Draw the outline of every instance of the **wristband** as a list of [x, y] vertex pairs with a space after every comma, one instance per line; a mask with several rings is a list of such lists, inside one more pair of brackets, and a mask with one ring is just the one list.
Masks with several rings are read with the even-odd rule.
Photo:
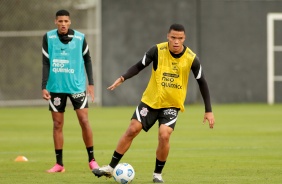
[[123, 83], [124, 81], [124, 79], [121, 75], [120, 78]]

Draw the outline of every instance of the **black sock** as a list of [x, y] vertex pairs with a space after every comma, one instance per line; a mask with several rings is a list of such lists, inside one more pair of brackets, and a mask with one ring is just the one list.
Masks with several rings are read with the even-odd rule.
[[89, 162], [93, 160], [95, 160], [94, 155], [93, 146], [86, 148], [87, 150], [88, 156], [88, 160]]
[[159, 161], [157, 158], [156, 160], [154, 173], [158, 173], [161, 174], [166, 162], [167, 161]]
[[56, 158], [56, 163], [62, 166], [63, 166], [63, 150], [61, 149], [57, 150], [55, 150]]
[[112, 158], [112, 159], [109, 165], [113, 168], [117, 167], [115, 166], [118, 165], [119, 162], [123, 156], [124, 155], [117, 153], [119, 152], [114, 151]]

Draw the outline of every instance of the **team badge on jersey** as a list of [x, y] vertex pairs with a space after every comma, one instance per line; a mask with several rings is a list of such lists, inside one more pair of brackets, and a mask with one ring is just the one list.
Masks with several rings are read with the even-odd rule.
[[140, 112], [141, 117], [142, 116], [146, 116], [148, 112], [149, 112], [147, 108], [143, 107], [141, 111]]
[[56, 106], [59, 106], [61, 103], [61, 98], [57, 97], [55, 98], [54, 99], [54, 103], [52, 103]]

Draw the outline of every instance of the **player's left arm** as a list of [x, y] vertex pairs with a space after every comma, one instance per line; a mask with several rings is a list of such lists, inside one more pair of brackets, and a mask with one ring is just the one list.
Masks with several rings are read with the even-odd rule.
[[193, 73], [196, 80], [197, 80], [202, 97], [205, 105], [205, 113], [203, 123], [207, 122], [206, 121], [206, 119], [209, 123], [210, 128], [213, 128], [215, 121], [214, 115], [213, 115], [211, 103], [210, 99], [210, 95], [208, 85], [204, 75], [204, 73], [198, 57], [195, 57], [194, 61], [193, 61], [191, 69]]
[[85, 68], [88, 80], [87, 93], [91, 98], [91, 101], [94, 102], [94, 81], [93, 76], [92, 63], [89, 50], [88, 45], [86, 41], [86, 39], [84, 39], [82, 52], [84, 61]]

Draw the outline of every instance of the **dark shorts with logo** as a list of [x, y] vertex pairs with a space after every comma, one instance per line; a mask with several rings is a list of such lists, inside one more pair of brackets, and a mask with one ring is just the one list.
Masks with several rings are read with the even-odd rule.
[[49, 109], [50, 111], [59, 112], [65, 112], [65, 108], [67, 103], [67, 98], [69, 97], [74, 108], [74, 110], [79, 109], [88, 108], [88, 102], [87, 98], [86, 91], [83, 92], [74, 94], [60, 93], [54, 93], [50, 92], [51, 98], [49, 101]]
[[172, 128], [173, 130], [174, 128], [177, 120], [179, 109], [180, 108], [176, 108], [172, 107], [168, 108], [154, 109], [145, 104], [146, 103], [141, 102], [137, 107], [134, 113], [133, 114], [132, 119], [137, 119], [142, 124], [143, 130], [147, 132], [156, 122], [157, 120], [159, 123], [159, 127], [162, 123], [163, 124]]

